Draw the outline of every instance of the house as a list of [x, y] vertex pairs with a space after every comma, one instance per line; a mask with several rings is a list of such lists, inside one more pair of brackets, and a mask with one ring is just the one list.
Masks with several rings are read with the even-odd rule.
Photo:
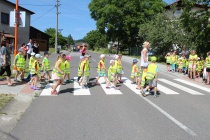
[[30, 39], [32, 39], [32, 40], [37, 42], [39, 45], [40, 52], [41, 51], [49, 51], [49, 38], [51, 38], [49, 35], [31, 26], [30, 29]]
[[[166, 6], [165, 5], [166, 12], [167, 10], [167, 16], [168, 14], [171, 18], [172, 16], [179, 17], [181, 15], [182, 11], [182, 10], [184, 7], [183, 2], [182, 4], [182, 0], [178, 0], [174, 2]], [[195, 4], [191, 11], [194, 12], [200, 10], [204, 10], [205, 7], [203, 7], [205, 6], [199, 3], [195, 3]], [[174, 13], [172, 10], [172, 5], [176, 5], [176, 9]], [[210, 10], [210, 6], [208, 6], [209, 11]]]
[[[8, 39], [10, 44], [14, 44], [14, 35], [15, 29], [14, 27], [10, 27], [10, 12], [13, 11], [14, 11], [16, 5], [13, 3], [7, 0], [0, 0], [0, 33], [1, 37], [0, 38], [0, 42], [2, 41], [3, 35]], [[31, 11], [20, 6], [19, 7], [19, 11], [25, 11], [26, 13], [26, 18], [25, 27], [21, 27], [19, 28], [18, 41], [18, 47], [20, 47], [20, 44], [24, 43], [28, 43], [30, 36], [30, 25], [31, 15], [35, 14], [35, 13]]]

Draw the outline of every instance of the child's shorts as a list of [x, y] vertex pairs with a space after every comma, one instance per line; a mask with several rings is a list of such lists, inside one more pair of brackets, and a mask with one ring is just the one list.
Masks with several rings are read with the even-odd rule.
[[189, 68], [191, 68], [195, 69], [196, 68], [196, 64], [191, 64], [190, 63]]
[[156, 83], [155, 79], [148, 81], [149, 82], [149, 86], [152, 87], [157, 87], [157, 81]]
[[101, 77], [105, 77], [106, 75], [106, 73], [98, 73], [98, 76]]

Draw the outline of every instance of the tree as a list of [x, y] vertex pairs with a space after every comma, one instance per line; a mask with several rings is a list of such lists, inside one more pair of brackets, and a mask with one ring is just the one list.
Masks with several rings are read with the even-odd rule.
[[[44, 32], [50, 36], [51, 36], [50, 40], [49, 41], [50, 46], [54, 46], [55, 44], [55, 37], [56, 29], [54, 28], [47, 28]], [[62, 46], [66, 45], [67, 43], [67, 41], [66, 36], [65, 38], [62, 34], [58, 33], [58, 44]]]
[[69, 45], [73, 45], [74, 43], [74, 41], [71, 35], [72, 34], [68, 35], [67, 40], [67, 44]]
[[122, 45], [127, 47], [130, 46], [138, 46], [140, 42], [139, 43], [138, 34], [139, 28], [138, 26], [143, 23], [152, 18], [155, 14], [161, 12], [165, 3], [161, 1], [163, 0], [145, 0], [143, 1], [137, 0], [92, 0], [90, 4], [89, 3], [89, 8], [91, 13], [91, 17], [95, 20], [96, 20], [97, 28], [102, 34], [106, 34], [109, 41], [117, 41], [121, 43]]
[[100, 47], [106, 47], [107, 43], [106, 39], [106, 35], [100, 33], [99, 30], [93, 30], [88, 33], [87, 34], [84, 39], [85, 39], [85, 40], [88, 44], [91, 49], [93, 49], [97, 47], [99, 48]]

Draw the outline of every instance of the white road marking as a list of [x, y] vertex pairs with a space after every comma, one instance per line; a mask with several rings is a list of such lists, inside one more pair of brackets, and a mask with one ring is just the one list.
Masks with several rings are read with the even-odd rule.
[[[51, 95], [52, 87], [54, 84], [55, 83], [51, 83], [47, 85], [41, 93], [40, 96], [54, 96], [56, 95]], [[60, 86], [60, 84], [57, 88], [57, 92], [59, 92]]]
[[[179, 121], [165, 111], [151, 101], [145, 97], [144, 97], [141, 95], [139, 95], [139, 96], [155, 108], [169, 119], [182, 129], [190, 135], [193, 136], [197, 136], [197, 134], [191, 130]], [[139, 91], [132, 88], [130, 88], [131, 90], [137, 94], [139, 93]], [[124, 77], [122, 78], [126, 80], [126, 83], [129, 82], [131, 83], [132, 82], [128, 79]]]
[[108, 90], [106, 87], [106, 84], [103, 77], [101, 77], [98, 82], [99, 82], [103, 90], [105, 91], [106, 95], [119, 95], [123, 93], [119, 90], [116, 90], [112, 87], [111, 86]]
[[196, 91], [183, 86], [170, 81], [165, 79], [157, 79], [160, 81], [172, 86], [179, 89], [189, 93], [193, 95], [205, 95], [201, 93]]
[[188, 85], [189, 85], [202, 90], [210, 93], [210, 88], [208, 88], [201, 86], [197, 84], [192, 83], [181, 79], [175, 79], [175, 80], [185, 84]]
[[92, 58], [92, 60], [96, 62], [96, 60]]
[[141, 94], [140, 91], [141, 90], [136, 89], [137, 84], [136, 86], [136, 84], [131, 84], [132, 81], [131, 81], [125, 77], [122, 77], [122, 80], [125, 82], [123, 84], [125, 85], [135, 93], [137, 94]]
[[158, 83], [157, 86], [158, 90], [166, 94], [180, 94], [176, 92]]
[[81, 95], [91, 95], [89, 88], [87, 89], [82, 89], [82, 86], [79, 85], [76, 80], [77, 80], [77, 77], [74, 77], [74, 95], [78, 96]]

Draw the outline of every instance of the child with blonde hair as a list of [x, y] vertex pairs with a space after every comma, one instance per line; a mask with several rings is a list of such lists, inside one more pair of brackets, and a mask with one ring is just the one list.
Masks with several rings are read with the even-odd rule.
[[53, 70], [52, 75], [52, 79], [55, 80], [55, 85], [52, 86], [52, 89], [51, 94], [53, 95], [57, 95], [58, 93], [56, 90], [59, 85], [63, 84], [63, 77], [65, 73], [65, 63], [64, 63], [66, 59], [66, 55], [64, 54], [60, 54], [62, 55], [59, 55]]
[[139, 75], [140, 73], [139, 69], [137, 65], [138, 60], [137, 59], [133, 59], [132, 69], [131, 73], [132, 83], [130, 84], [137, 84], [138, 82]]
[[66, 59], [64, 63], [65, 64], [65, 68], [64, 81], [67, 75], [68, 80], [65, 81], [65, 83], [70, 83], [70, 60], [72, 59], [71, 56], [66, 56]]
[[110, 66], [108, 70], [108, 85], [112, 83], [111, 82], [113, 83], [115, 90], [119, 90], [119, 88], [117, 86], [117, 82], [116, 71], [114, 67], [114, 60], [110, 60]]

